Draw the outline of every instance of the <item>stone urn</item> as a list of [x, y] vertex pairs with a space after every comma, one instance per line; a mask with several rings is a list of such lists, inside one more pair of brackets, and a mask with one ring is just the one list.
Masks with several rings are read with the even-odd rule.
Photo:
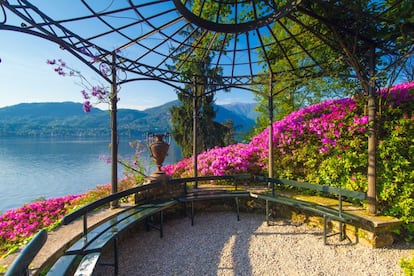
[[165, 159], [168, 154], [168, 150], [171, 142], [171, 137], [169, 133], [159, 134], [149, 133], [147, 136], [147, 142], [150, 152], [151, 152], [151, 156], [155, 162], [158, 169], [152, 173], [150, 178], [160, 180], [164, 179], [168, 179], [169, 177], [165, 172], [161, 170], [162, 165]]

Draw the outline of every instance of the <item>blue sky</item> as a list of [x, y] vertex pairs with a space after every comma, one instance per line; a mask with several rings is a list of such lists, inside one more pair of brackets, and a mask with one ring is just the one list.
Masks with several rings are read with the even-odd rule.
[[[68, 53], [59, 49], [56, 44], [27, 34], [0, 30], [0, 60], [0, 108], [21, 103], [44, 102], [61, 102], [65, 101], [82, 102], [83, 100], [80, 92], [82, 88], [74, 78], [58, 76], [51, 65], [46, 64], [46, 59], [62, 59], [69, 65], [81, 71], [84, 76], [93, 83], [103, 82], [98, 75]], [[177, 99], [176, 94], [172, 88], [163, 84], [153, 81], [140, 81], [126, 84], [121, 88], [119, 106], [121, 108], [129, 108], [141, 110], [163, 104]], [[216, 104], [224, 104], [238, 102], [254, 102], [254, 97], [251, 92], [240, 90], [233, 90], [229, 92], [219, 92], [216, 97]], [[98, 108], [107, 109], [106, 105], [102, 105]]]

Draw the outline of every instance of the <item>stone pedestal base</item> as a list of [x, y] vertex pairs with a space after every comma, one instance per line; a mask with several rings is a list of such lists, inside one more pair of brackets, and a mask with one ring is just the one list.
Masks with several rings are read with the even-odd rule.
[[155, 181], [167, 182], [168, 181], [171, 179], [171, 176], [167, 175], [164, 171], [155, 171], [149, 176], [144, 179], [144, 183], [149, 183]]

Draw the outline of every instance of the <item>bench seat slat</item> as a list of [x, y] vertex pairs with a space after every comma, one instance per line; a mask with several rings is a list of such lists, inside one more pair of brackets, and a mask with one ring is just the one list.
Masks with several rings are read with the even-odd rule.
[[191, 194], [179, 197], [178, 200], [182, 202], [194, 201], [199, 200], [219, 199], [222, 198], [241, 197], [246, 197], [250, 196], [249, 192], [228, 192], [226, 193], [217, 193], [197, 194]]
[[70, 275], [70, 273], [75, 262], [77, 260], [79, 256], [77, 255], [64, 255], [60, 257], [50, 269], [47, 274], [47, 276], [55, 276]]
[[123, 231], [134, 224], [146, 218], [151, 215], [155, 214], [160, 211], [155, 207], [149, 207], [145, 209], [142, 209], [141, 212], [135, 214], [125, 219], [112, 227], [108, 229], [90, 243], [88, 245], [83, 251], [85, 253], [101, 251], [103, 247], [104, 247], [119, 233]]
[[114, 225], [124, 220], [138, 212], [139, 212], [143, 209], [139, 206], [127, 210], [121, 213], [107, 221], [94, 228], [85, 235], [69, 248], [66, 252], [68, 254], [77, 254], [82, 253], [82, 250], [91, 242], [95, 239], [102, 233], [106, 231]]
[[[119, 233], [123, 231], [134, 224], [175, 204], [176, 202], [175, 200], [165, 201], [165, 202], [150, 204], [146, 204], [138, 206], [129, 210], [127, 216], [123, 213], [120, 215], [121, 219], [115, 218], [108, 221], [109, 227], [104, 228], [100, 229], [99, 227], [95, 229], [88, 233], [87, 238], [89, 239], [81, 239], [70, 248], [66, 252], [66, 254], [82, 254], [93, 252], [97, 252], [101, 250], [110, 241]], [[99, 232], [97, 231], [102, 230]]]
[[339, 214], [338, 210], [333, 209], [316, 204], [296, 199], [276, 196], [274, 197], [268, 195], [254, 194], [250, 194], [255, 198], [283, 204], [313, 212], [323, 216], [325, 215], [334, 219], [338, 221], [345, 222], [351, 220], [355, 220], [360, 219], [354, 216], [350, 215], [346, 213]]
[[[251, 193], [252, 197], [259, 198], [266, 200], [283, 204], [294, 205], [296, 204], [302, 206], [314, 209], [316, 209], [322, 212], [331, 214], [339, 216], [339, 209], [336, 209], [328, 206], [324, 206], [319, 204], [299, 199], [285, 197], [283, 196], [277, 196], [273, 197], [270, 195], [256, 194], [252, 194]], [[342, 211], [341, 216], [349, 220], [361, 220], [361, 218], [357, 216]]]
[[308, 189], [321, 192], [334, 194], [361, 200], [366, 200], [366, 193], [362, 192], [347, 190], [342, 188], [330, 186], [326, 186], [304, 182], [300, 182], [293, 180], [262, 177], [257, 176], [256, 179], [257, 181], [270, 183], [282, 185], [295, 186], [293, 187]]

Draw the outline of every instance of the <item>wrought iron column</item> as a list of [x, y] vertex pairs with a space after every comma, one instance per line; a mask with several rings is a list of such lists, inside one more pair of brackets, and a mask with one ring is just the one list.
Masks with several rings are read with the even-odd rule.
[[[192, 176], [197, 177], [198, 175], [198, 171], [197, 173], [198, 167], [197, 157], [198, 147], [197, 138], [198, 132], [197, 134], [198, 116], [198, 110], [197, 97], [198, 99], [197, 92], [197, 87], [196, 80], [194, 77], [193, 98], [193, 159], [194, 157], [193, 165], [194, 175]], [[197, 188], [198, 184], [196, 180], [195, 184], [195, 188]]]
[[[118, 98], [117, 93], [117, 84], [116, 61], [116, 56], [115, 52], [112, 53], [111, 76], [112, 76], [111, 85], [110, 105], [111, 109], [110, 111], [111, 121], [111, 190], [113, 194], [118, 192], [117, 186], [118, 170], [117, 171], [118, 159], [118, 145], [117, 122], [117, 102]], [[114, 201], [110, 204], [112, 208], [116, 208], [120, 206], [118, 201]]]
[[268, 101], [268, 105], [269, 125], [269, 135], [268, 133], [269, 138], [268, 151], [269, 149], [268, 157], [269, 155], [268, 168], [269, 166], [268, 177], [272, 179], [274, 175], [273, 170], [273, 157], [274, 159], [273, 150], [273, 108], [274, 110], [273, 101], [273, 75], [274, 74], [270, 73], [269, 94]]
[[375, 47], [371, 47], [370, 56], [369, 88], [368, 95], [368, 168], [367, 175], [368, 187], [367, 194], [368, 200], [367, 211], [371, 214], [377, 214], [376, 187], [376, 102], [375, 79]]

